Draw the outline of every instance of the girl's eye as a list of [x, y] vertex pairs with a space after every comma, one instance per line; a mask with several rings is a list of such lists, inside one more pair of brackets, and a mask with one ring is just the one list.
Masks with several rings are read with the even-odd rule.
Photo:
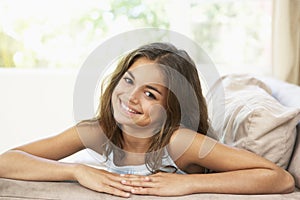
[[147, 91], [145, 93], [147, 97], [151, 98], [152, 99], [156, 99], [156, 98], [151, 92]]
[[124, 79], [126, 83], [131, 84], [133, 84], [133, 80], [129, 78], [125, 77]]

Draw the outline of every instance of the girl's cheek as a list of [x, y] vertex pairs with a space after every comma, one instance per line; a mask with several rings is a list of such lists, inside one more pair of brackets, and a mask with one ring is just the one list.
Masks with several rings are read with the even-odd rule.
[[125, 83], [119, 82], [117, 86], [115, 88], [116, 91], [119, 92], [129, 92], [130, 90], [130, 86], [126, 85]]
[[148, 110], [149, 116], [160, 121], [164, 121], [166, 119], [167, 115], [167, 113], [164, 107], [160, 104], [155, 104], [151, 106], [149, 106]]
[[114, 92], [117, 93], [123, 92], [127, 89], [123, 86], [121, 85], [123, 84], [119, 84], [115, 87]]

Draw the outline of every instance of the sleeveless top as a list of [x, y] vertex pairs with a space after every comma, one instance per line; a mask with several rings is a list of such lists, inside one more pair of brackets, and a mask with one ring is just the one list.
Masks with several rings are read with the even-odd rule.
[[[110, 153], [107, 160], [106, 161], [106, 157], [90, 149], [88, 149], [88, 150], [92, 157], [96, 159], [104, 168], [106, 170], [113, 173], [124, 174], [144, 175], [148, 175], [152, 174], [146, 166], [145, 164], [140, 165], [136, 165], [118, 166], [113, 162], [113, 152]], [[161, 170], [164, 171], [169, 171], [164, 168], [165, 167], [169, 168], [168, 167], [172, 166], [172, 169], [176, 169], [176, 173], [179, 174], [185, 174], [187, 173], [183, 171], [177, 167], [177, 166], [170, 156], [165, 147], [164, 149], [164, 155], [162, 158], [162, 166]]]

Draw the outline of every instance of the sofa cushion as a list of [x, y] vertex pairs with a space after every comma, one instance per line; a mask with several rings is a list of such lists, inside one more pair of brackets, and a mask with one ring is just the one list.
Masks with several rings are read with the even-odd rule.
[[287, 168], [292, 154], [296, 136], [296, 125], [300, 118], [300, 109], [283, 106], [276, 99], [272, 97], [270, 88], [262, 81], [249, 75], [232, 75], [223, 76], [222, 81], [225, 93], [225, 109], [223, 131], [223, 135], [219, 138], [221, 142], [236, 147], [246, 149], [259, 155], [275, 163], [282, 168]]
[[294, 152], [292, 157], [291, 160], [288, 170], [294, 177], [295, 181], [297, 187], [300, 188], [300, 125], [298, 125], [297, 141], [295, 145]]
[[[126, 199], [111, 195], [103, 193], [96, 192], [88, 189], [81, 186], [76, 182], [53, 182], [31, 181], [25, 181], [6, 179], [0, 178], [0, 199], [3, 200], [60, 200], [127, 200]], [[200, 200], [254, 200], [280, 200], [284, 199], [293, 200], [300, 199], [300, 192], [297, 188], [294, 193], [286, 194], [281, 194], [259, 195], [244, 195], [222, 194], [212, 194], [206, 193], [187, 195], [182, 196], [178, 197], [165, 197], [142, 195], [131, 195], [130, 200]]]
[[[300, 108], [300, 87], [296, 85], [277, 80], [272, 78], [271, 78], [266, 77], [261, 79], [272, 89], [272, 95], [280, 102], [284, 105], [289, 107], [293, 107]], [[298, 124], [297, 129], [297, 140], [295, 145], [293, 154], [289, 164], [288, 171], [294, 176], [296, 183], [296, 185], [299, 189], [300, 185], [300, 124]]]

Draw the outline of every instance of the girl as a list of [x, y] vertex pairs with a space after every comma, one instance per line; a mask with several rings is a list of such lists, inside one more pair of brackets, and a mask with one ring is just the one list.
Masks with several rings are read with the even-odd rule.
[[[83, 121], [56, 136], [37, 141], [8, 151], [2, 154], [0, 158], [0, 177], [25, 180], [52, 181], [75, 180], [85, 187], [97, 191], [124, 197], [128, 197], [132, 194], [144, 194], [164, 196], [175, 196], [196, 193], [225, 193], [242, 194], [285, 193], [292, 192], [294, 188], [294, 180], [290, 174], [273, 163], [248, 151], [229, 147], [218, 142], [206, 136], [210, 130], [206, 104], [201, 88], [196, 66], [185, 51], [179, 50], [169, 43], [152, 43], [141, 47], [133, 51], [121, 60], [111, 77], [101, 96], [101, 102], [95, 119]], [[98, 169], [85, 165], [59, 162], [57, 161], [85, 148], [91, 149], [103, 157], [107, 170]], [[207, 173], [209, 169], [215, 173]]]

